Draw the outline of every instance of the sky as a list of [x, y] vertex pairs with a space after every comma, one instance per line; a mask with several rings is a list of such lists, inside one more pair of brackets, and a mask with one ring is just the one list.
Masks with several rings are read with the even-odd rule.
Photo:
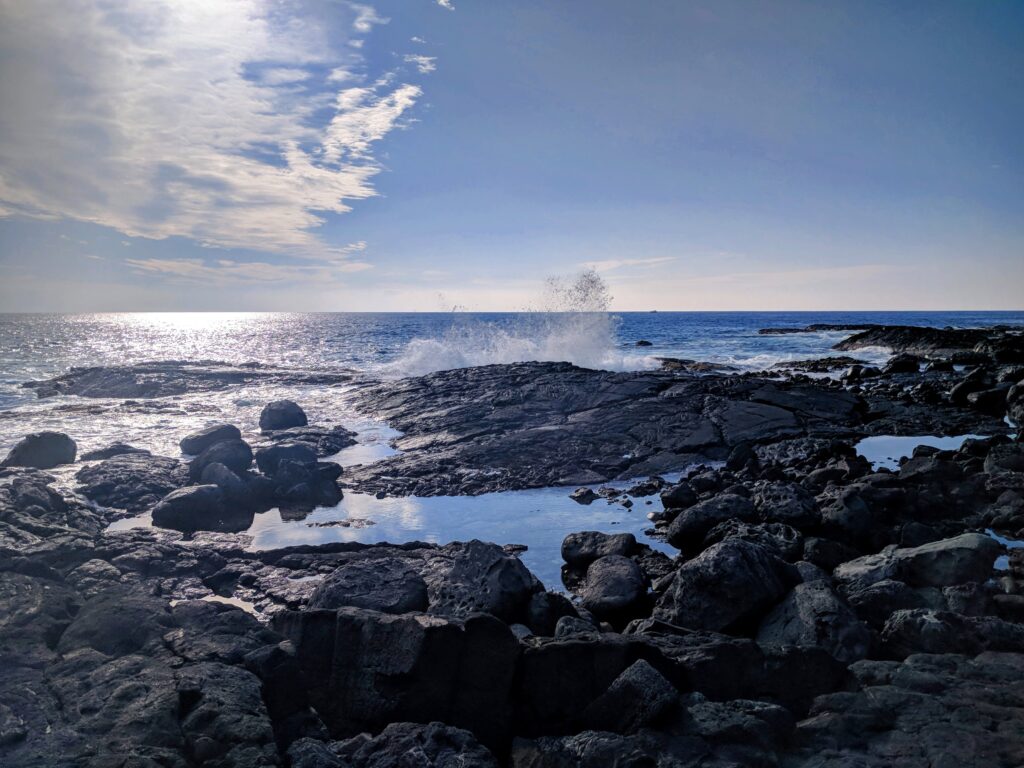
[[1023, 309], [1024, 274], [1024, 4], [1016, 2], [802, 2], [533, 0], [0, 0], [0, 311], [279, 310], [286, 311], [507, 310], [533, 307], [546, 277], [594, 269], [604, 278], [619, 310], [722, 310]]

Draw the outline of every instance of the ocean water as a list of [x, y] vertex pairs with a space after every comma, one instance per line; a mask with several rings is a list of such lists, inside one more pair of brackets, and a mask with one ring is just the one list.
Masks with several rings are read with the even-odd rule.
[[[22, 383], [63, 373], [73, 366], [116, 365], [159, 360], [252, 362], [306, 370], [351, 371], [357, 380], [393, 378], [464, 366], [530, 360], [568, 361], [586, 367], [619, 370], [656, 369], [659, 356], [676, 357], [733, 365], [740, 370], [762, 370], [780, 362], [834, 355], [831, 346], [849, 333], [837, 332], [761, 335], [759, 328], [868, 323], [971, 327], [1001, 324], [1024, 325], [1024, 312], [840, 313], [619, 313], [583, 312], [387, 314], [159, 313], [71, 315], [0, 315], [0, 456], [25, 433], [49, 428], [69, 433], [82, 453], [120, 440], [164, 455], [179, 456], [178, 440], [210, 422], [232, 421], [251, 439], [257, 436], [258, 413], [266, 402], [285, 397], [301, 403], [313, 423], [343, 425], [357, 432], [359, 443], [333, 458], [344, 465], [365, 464], [393, 454], [394, 429], [352, 406], [349, 387], [253, 385], [173, 397], [141, 404], [115, 399], [60, 397], [38, 400]], [[558, 588], [559, 545], [564, 534], [576, 530], [627, 531], [661, 549], [665, 545], [645, 537], [648, 513], [661, 508], [657, 498], [636, 501], [632, 508], [601, 500], [588, 507], [568, 500], [566, 488], [491, 494], [472, 498], [382, 499], [349, 493], [338, 507], [319, 509], [303, 520], [283, 519], [276, 509], [258, 516], [249, 532], [254, 549], [338, 540], [445, 542], [473, 537], [529, 547], [522, 559], [549, 586]], [[883, 444], [871, 446], [881, 462], [913, 448]], [[884, 362], [891, 351], [867, 348], [852, 355], [876, 363]], [[77, 465], [56, 471], [61, 481], [71, 485]], [[149, 526], [147, 515], [117, 526]]]

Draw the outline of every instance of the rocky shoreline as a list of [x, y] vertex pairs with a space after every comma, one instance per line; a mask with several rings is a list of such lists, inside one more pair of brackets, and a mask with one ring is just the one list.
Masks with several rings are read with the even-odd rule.
[[[73, 439], [54, 433], [23, 439], [0, 468], [0, 760], [3, 766], [462, 766], [567, 767], [628, 766], [929, 766], [959, 764], [1024, 765], [1024, 549], [1008, 548], [995, 537], [1024, 538], [1024, 445], [1004, 420], [1024, 422], [1024, 355], [1020, 336], [1000, 328], [981, 333], [877, 327], [860, 329], [842, 348], [884, 344], [900, 353], [881, 369], [852, 366], [838, 379], [811, 378], [823, 365], [732, 376], [684, 369], [618, 375], [551, 363], [490, 366], [358, 386], [358, 404], [400, 430], [399, 455], [345, 472], [325, 459], [354, 440], [345, 428], [311, 425], [294, 402], [268, 403], [253, 445], [230, 423], [182, 437], [183, 460], [114, 445], [79, 468], [72, 488], [52, 475], [78, 459]], [[243, 531], [261, 511], [275, 506], [300, 515], [353, 489], [383, 494], [451, 495], [556, 485], [590, 485], [643, 476], [629, 494], [662, 501], [650, 515], [653, 531], [679, 552], [670, 557], [630, 535], [580, 531], [562, 542], [563, 585], [541, 584], [508, 547], [483, 542], [362, 544], [344, 543], [253, 551]], [[178, 380], [171, 365], [74, 373], [37, 389], [95, 397], [150, 397], [230, 383], [230, 377]], [[852, 448], [861, 436], [891, 434], [969, 434], [992, 435], [947, 452], [920, 446], [896, 471], [876, 470]], [[110, 522], [145, 511], [163, 527], [113, 531]], [[695, 464], [678, 483], [657, 476]]]

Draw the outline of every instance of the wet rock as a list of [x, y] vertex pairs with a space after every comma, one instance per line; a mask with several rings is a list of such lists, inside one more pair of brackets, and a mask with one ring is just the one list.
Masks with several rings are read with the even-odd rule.
[[308, 605], [313, 609], [334, 609], [346, 606], [365, 608], [392, 614], [427, 611], [428, 605], [428, 596], [426, 583], [418, 571], [405, 560], [395, 557], [377, 557], [372, 559], [356, 560], [340, 565], [316, 588]]
[[699, 551], [702, 542], [707, 533], [718, 524], [731, 520], [737, 520], [743, 522], [753, 522], [757, 515], [750, 500], [740, 496], [723, 493], [683, 510], [670, 524], [666, 537], [670, 544], [687, 553], [693, 553]]
[[154, 508], [152, 514], [153, 524], [160, 527], [169, 528], [187, 533], [198, 531], [233, 531], [244, 530], [252, 523], [253, 511], [226, 505], [224, 499], [224, 494], [218, 486], [212, 484], [186, 487], [172, 492], [163, 498]]
[[259, 424], [262, 431], [266, 432], [306, 426], [308, 422], [307, 416], [301, 407], [289, 400], [279, 400], [267, 404], [263, 409], [260, 416]]
[[593, 489], [585, 487], [581, 487], [572, 492], [569, 497], [581, 505], [589, 505], [600, 497]]
[[256, 451], [255, 457], [258, 468], [263, 473], [269, 476], [275, 475], [282, 461], [292, 461], [302, 464], [314, 464], [318, 461], [316, 451], [303, 443], [285, 442], [265, 448], [261, 448]]
[[816, 646], [822, 647], [841, 662], [850, 663], [866, 657], [871, 645], [871, 633], [846, 603], [836, 595], [825, 580], [797, 585], [765, 618], [758, 629], [757, 641], [764, 644]]
[[103, 448], [83, 453], [80, 458], [83, 461], [99, 461], [126, 454], [136, 454], [151, 455], [150, 451], [122, 443], [118, 442]]
[[253, 453], [251, 447], [244, 441], [240, 439], [230, 439], [217, 442], [209, 446], [190, 462], [189, 467], [190, 478], [194, 481], [199, 480], [207, 466], [216, 463], [222, 464], [236, 474], [241, 475], [248, 471], [253, 462]]
[[917, 590], [901, 581], [893, 579], [884, 579], [848, 592], [847, 599], [858, 615], [873, 627], [880, 629], [895, 611], [931, 607], [936, 608], [943, 606], [930, 604], [928, 593]]
[[188, 480], [186, 466], [171, 458], [141, 454], [124, 454], [108, 459], [97, 465], [83, 468], [76, 474], [81, 494], [105, 507], [121, 508], [133, 513], [141, 512], [151, 507], [168, 493], [186, 484]]
[[330, 373], [277, 368], [252, 364], [233, 366], [221, 363], [178, 361], [161, 361], [122, 366], [73, 367], [69, 373], [45, 381], [28, 382], [22, 386], [36, 391], [39, 398], [61, 394], [92, 398], [161, 398], [195, 392], [220, 390], [230, 386], [257, 384], [301, 385], [306, 384], [335, 385], [349, 382], [352, 377], [350, 373]]
[[900, 353], [891, 357], [882, 370], [885, 375], [916, 373], [919, 371], [921, 360], [916, 356], [904, 353]]
[[179, 444], [181, 449], [184, 454], [197, 456], [215, 444], [224, 441], [241, 440], [241, 431], [233, 425], [227, 424], [213, 424], [189, 435], [182, 439]]
[[637, 610], [646, 593], [646, 585], [642, 571], [634, 561], [620, 555], [607, 555], [592, 562], [588, 567], [585, 581], [579, 593], [582, 607], [601, 620], [618, 621], [630, 617]]
[[264, 433], [264, 437], [271, 442], [286, 442], [303, 444], [312, 449], [318, 458], [323, 458], [331, 456], [346, 448], [356, 444], [356, 433], [338, 425], [330, 427], [308, 425], [273, 431]]
[[669, 623], [688, 628], [720, 631], [758, 620], [780, 600], [798, 579], [794, 569], [761, 547], [742, 540], [726, 540], [709, 548], [692, 560], [680, 566], [668, 591], [658, 600], [653, 616]]
[[64, 433], [47, 431], [27, 435], [15, 444], [1, 464], [0, 467], [31, 467], [41, 469], [48, 469], [64, 464], [69, 464], [75, 461], [77, 449], [76, 443]]
[[619, 555], [628, 557], [636, 552], [638, 546], [634, 534], [607, 534], [594, 531], [585, 531], [567, 535], [561, 544], [561, 556], [569, 565], [578, 568], [584, 568], [599, 558], [611, 555]]
[[985, 458], [984, 471], [993, 474], [1011, 472], [1024, 473], [1024, 443], [997, 445], [991, 448]]
[[236, 505], [244, 508], [251, 507], [255, 504], [255, 498], [252, 486], [224, 465], [219, 463], [212, 463], [205, 467], [199, 480], [200, 484], [217, 486], [222, 492], [225, 504], [230, 505]]

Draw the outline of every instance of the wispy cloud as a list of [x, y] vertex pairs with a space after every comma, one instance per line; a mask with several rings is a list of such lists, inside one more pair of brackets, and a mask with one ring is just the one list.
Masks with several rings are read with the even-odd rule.
[[338, 261], [315, 265], [287, 265], [264, 262], [243, 262], [227, 259], [221, 259], [209, 262], [199, 259], [160, 259], [156, 258], [138, 259], [129, 258], [124, 261], [129, 267], [138, 273], [163, 276], [182, 281], [216, 285], [268, 283], [306, 282], [314, 280], [320, 283], [336, 279], [340, 274], [364, 271], [373, 268], [369, 263], [356, 261]]
[[420, 73], [425, 74], [432, 72], [436, 70], [436, 57], [416, 54], [408, 54], [403, 57], [405, 62], [414, 64]]
[[615, 259], [602, 260], [580, 263], [581, 267], [589, 268], [599, 272], [608, 272], [620, 269], [624, 267], [649, 267], [674, 261], [676, 257], [653, 257], [651, 258]]
[[452, 11], [455, 7], [452, 0], [436, 0], [437, 4], [442, 7], [448, 10]]
[[214, 247], [250, 249], [321, 258], [344, 255], [316, 235], [325, 215], [348, 212], [351, 202], [376, 195], [371, 180], [382, 169], [372, 154], [373, 144], [407, 123], [407, 115], [422, 93], [418, 87], [381, 78], [371, 84], [348, 87], [365, 64], [351, 44], [385, 21], [369, 5], [309, 3], [304, 0], [206, 0], [192, 4], [167, 0], [80, 0], [70, 5], [62, 0], [0, 0], [0, 48], [6, 54], [0, 83], [0, 214], [51, 218], [61, 216], [110, 226], [127, 235], [160, 238], [183, 236]]

